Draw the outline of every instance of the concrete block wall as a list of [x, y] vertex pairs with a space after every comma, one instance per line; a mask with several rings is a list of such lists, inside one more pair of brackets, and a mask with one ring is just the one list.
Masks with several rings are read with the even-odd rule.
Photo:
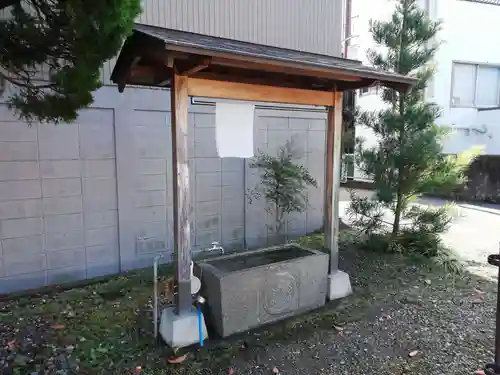
[[[323, 215], [324, 161], [326, 114], [321, 112], [289, 111], [266, 109], [257, 109], [256, 124], [254, 130], [255, 152], [259, 149], [272, 155], [276, 155], [280, 147], [284, 146], [291, 139], [298, 159], [296, 161], [308, 168], [318, 184], [318, 188], [310, 187], [307, 193], [308, 206], [304, 213], [293, 213], [288, 217], [285, 230], [288, 236], [292, 239], [321, 228]], [[253, 201], [251, 205], [246, 201], [246, 241], [248, 247], [258, 247], [265, 243], [274, 244], [274, 236], [270, 229], [274, 224], [274, 217], [266, 212], [266, 205], [264, 201]], [[246, 167], [246, 187], [251, 189], [258, 185], [260, 181], [258, 170]]]
[[[172, 188], [170, 120], [170, 97], [168, 91], [129, 87], [121, 96], [114, 87], [104, 87], [96, 92], [94, 105], [82, 113], [74, 124], [35, 124], [31, 127], [17, 120], [5, 105], [0, 104], [0, 293], [97, 276], [152, 265], [153, 256], [162, 255], [164, 262], [169, 262], [173, 245]], [[191, 105], [189, 109], [189, 155], [192, 216], [191, 234], [193, 251], [209, 248], [212, 241], [219, 241], [227, 248], [264, 246], [268, 243], [267, 218], [261, 202], [249, 205], [245, 195], [246, 189], [254, 186], [258, 181], [248, 166], [248, 160], [232, 158], [221, 159], [217, 156], [215, 140], [215, 107], [206, 105]], [[308, 192], [309, 207], [306, 212], [290, 218], [288, 232], [297, 237], [322, 226], [325, 113], [258, 109], [255, 118], [255, 148], [274, 152], [294, 135], [303, 154], [301, 159], [318, 181], [319, 187]]]
[[5, 105], [0, 105], [0, 236], [1, 249], [0, 254], [0, 292], [22, 289], [48, 284], [58, 283], [118, 272], [119, 268], [117, 208], [113, 110], [89, 109], [82, 112], [77, 122], [70, 125], [34, 124], [30, 126], [17, 120]]

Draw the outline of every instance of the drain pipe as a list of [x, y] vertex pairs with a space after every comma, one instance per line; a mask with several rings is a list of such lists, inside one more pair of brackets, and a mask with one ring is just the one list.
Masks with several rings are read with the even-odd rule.
[[345, 29], [344, 30], [344, 58], [349, 58], [348, 55], [348, 50], [350, 43], [351, 36], [352, 12], [352, 0], [345, 0], [345, 18], [344, 25]]
[[163, 255], [158, 255], [154, 257], [153, 271], [154, 283], [154, 298], [153, 305], [154, 303], [153, 312], [153, 316], [154, 334], [155, 342], [157, 341], [158, 337], [158, 282], [158, 263], [159, 259], [163, 257]]
[[244, 190], [243, 209], [243, 247], [245, 251], [247, 248], [247, 221], [246, 217], [247, 213], [247, 197], [246, 193], [247, 189], [247, 163], [246, 159], [243, 159], [243, 186]]

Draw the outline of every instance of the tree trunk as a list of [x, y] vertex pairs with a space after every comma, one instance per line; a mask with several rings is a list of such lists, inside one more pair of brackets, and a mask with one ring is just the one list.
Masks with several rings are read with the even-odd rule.
[[277, 203], [275, 203], [276, 207], [275, 212], [275, 234], [278, 235], [280, 234], [281, 230], [280, 213], [280, 209]]
[[[392, 232], [393, 236], [398, 234], [400, 229], [400, 223], [403, 206], [403, 201], [402, 186], [404, 182], [404, 176], [403, 178], [404, 169], [401, 160], [397, 160], [401, 163], [398, 167], [398, 185], [397, 187], [395, 215]], [[404, 120], [405, 112], [404, 107], [405, 101], [404, 92], [399, 92], [399, 110], [401, 125], [400, 123], [399, 136], [398, 140], [400, 153], [403, 148], [405, 143], [405, 124]], [[401, 33], [397, 71], [398, 73], [403, 74], [402, 69], [402, 57], [404, 45], [405, 44], [404, 35], [406, 28], [407, 17], [406, 13], [408, 6], [407, 0], [405, 0], [403, 4], [403, 16], [401, 28]]]
[[396, 236], [399, 232], [400, 228], [400, 223], [402, 211], [402, 204], [403, 200], [402, 197], [398, 191], [397, 198], [397, 199], [395, 211], [395, 215], [393, 225], [393, 229], [392, 234]]

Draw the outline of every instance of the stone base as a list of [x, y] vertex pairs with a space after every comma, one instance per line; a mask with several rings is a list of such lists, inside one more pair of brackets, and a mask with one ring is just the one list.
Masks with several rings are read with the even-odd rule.
[[[199, 343], [199, 330], [198, 313], [195, 307], [189, 312], [178, 316], [174, 311], [174, 307], [167, 307], [161, 313], [160, 324], [159, 331], [164, 341], [172, 348], [180, 348], [189, 346], [194, 344]], [[205, 321], [202, 314], [202, 323], [203, 339], [205, 340], [208, 336]]]
[[207, 320], [219, 336], [225, 337], [299, 314], [324, 306], [327, 296], [328, 254], [315, 250], [303, 248], [296, 244], [280, 245], [280, 246], [232, 254], [195, 263], [195, 274], [201, 275], [202, 283], [201, 293], [207, 302]]
[[352, 290], [349, 275], [345, 272], [338, 270], [328, 275], [328, 300], [334, 300], [346, 297], [352, 293]]

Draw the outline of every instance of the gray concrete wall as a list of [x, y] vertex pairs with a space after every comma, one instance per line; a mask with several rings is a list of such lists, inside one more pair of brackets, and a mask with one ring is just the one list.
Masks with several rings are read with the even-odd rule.
[[[109, 61], [102, 67], [103, 88], [96, 92], [94, 106], [81, 112], [79, 120], [72, 124], [29, 126], [18, 121], [0, 100], [0, 293], [98, 276], [150, 265], [154, 256], [161, 253], [168, 262], [172, 248], [172, 194], [170, 120], [170, 100], [168, 91], [129, 87], [122, 96], [108, 80], [115, 61]], [[341, 52], [343, 0], [145, 0], [139, 22], [165, 27], [324, 54], [339, 56]], [[215, 146], [214, 106], [191, 105], [189, 111], [192, 223], [192, 249], [203, 249], [218, 240], [228, 247], [260, 246], [270, 241], [267, 225], [270, 221], [261, 202], [249, 205], [245, 197], [245, 189], [254, 187], [258, 180], [244, 159], [218, 159]], [[302, 160], [318, 181], [319, 187], [308, 192], [309, 208], [305, 213], [292, 216], [286, 229], [292, 237], [320, 228], [322, 224], [325, 113], [289, 110], [257, 109], [255, 124], [255, 147], [273, 152], [295, 134]], [[3, 10], [0, 17], [6, 16], [8, 10]]]
[[[137, 22], [151, 25], [255, 43], [335, 56], [341, 56], [342, 44], [344, 0], [142, 0], [143, 13], [138, 17]], [[101, 76], [104, 84], [109, 86], [111, 73], [115, 63], [115, 58], [102, 65]], [[0, 19], [10, 17], [10, 7], [0, 10]], [[48, 79], [48, 68], [43, 68], [39, 78]]]
[[114, 131], [114, 114], [112, 108], [94, 108], [83, 111], [77, 122], [71, 125], [34, 124], [30, 127], [16, 119], [4, 104], [0, 106], [0, 292], [89, 277], [118, 271], [119, 258]]
[[[170, 121], [170, 100], [168, 91], [129, 87], [122, 96], [112, 87], [104, 87], [95, 93], [95, 103], [91, 108], [84, 110], [74, 124], [34, 124], [30, 126], [17, 120], [4, 104], [0, 105], [0, 293], [98, 276], [151, 265], [153, 256], [161, 253], [168, 262], [172, 249], [172, 193]], [[264, 246], [269, 240], [266, 224], [270, 222], [261, 202], [249, 205], [245, 197], [246, 188], [254, 187], [258, 180], [245, 159], [219, 159], [216, 153], [215, 136], [215, 107], [208, 105], [191, 105], [189, 111], [192, 223], [192, 250], [208, 248], [212, 241], [220, 241], [225, 247]], [[298, 236], [322, 227], [325, 113], [274, 109], [257, 109], [255, 121], [255, 148], [274, 152], [294, 135], [304, 163], [318, 181], [319, 187], [308, 192], [310, 206], [305, 213], [291, 216], [288, 228], [289, 235]]]

